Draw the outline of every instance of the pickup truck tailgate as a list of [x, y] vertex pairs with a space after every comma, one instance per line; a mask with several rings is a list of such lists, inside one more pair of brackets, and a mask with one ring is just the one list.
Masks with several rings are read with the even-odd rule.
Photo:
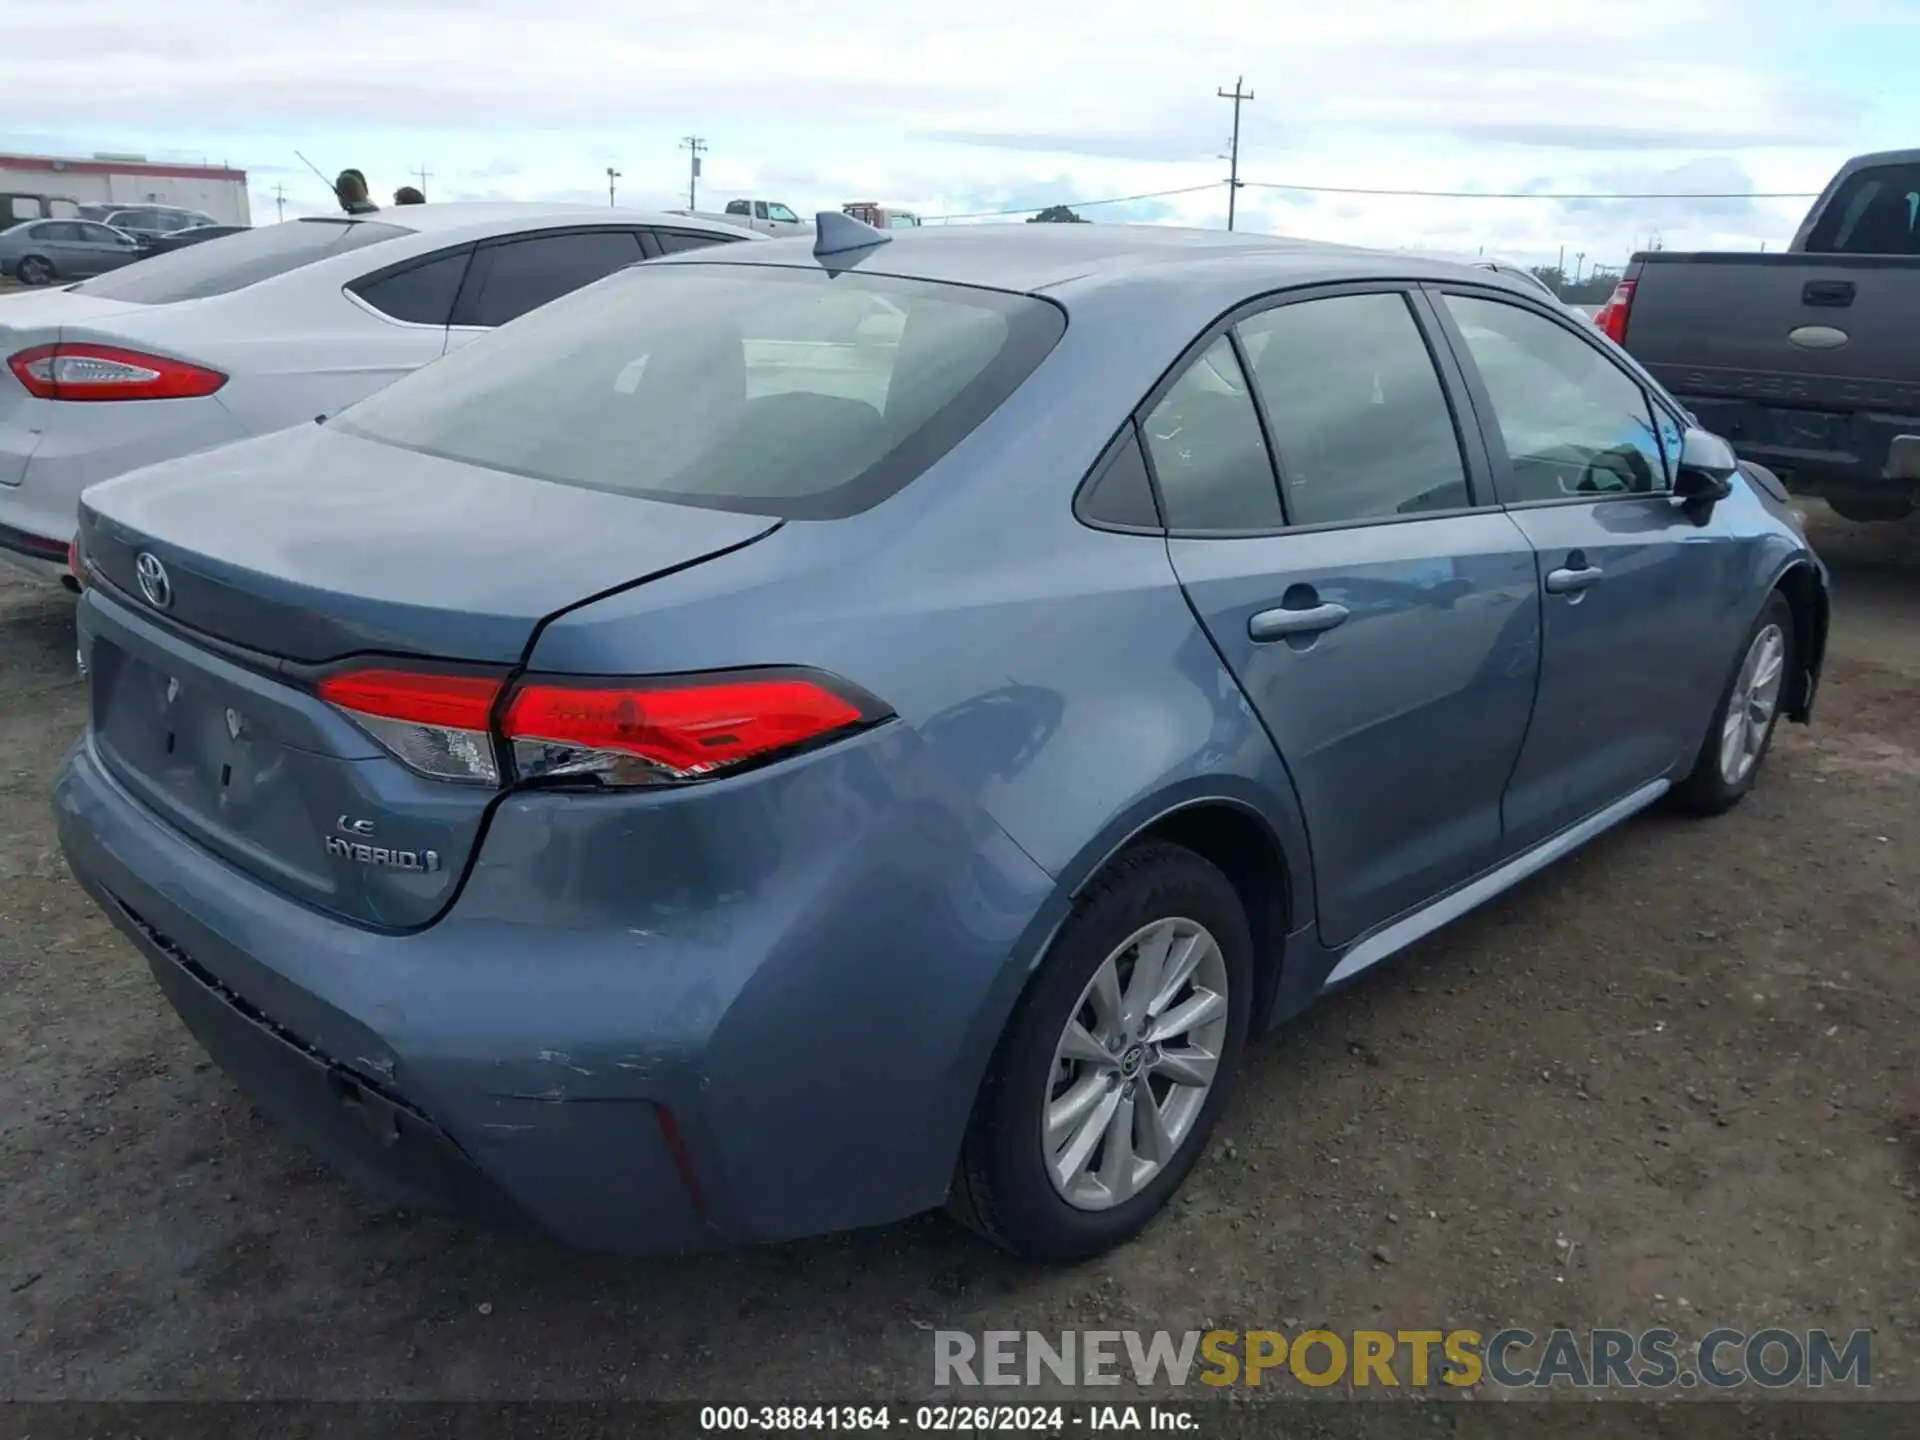
[[1640, 256], [1625, 345], [1703, 424], [1731, 440], [1742, 455], [1786, 472], [1810, 471], [1867, 484], [1883, 478], [1892, 436], [1920, 432], [1920, 349], [1913, 337], [1920, 313], [1920, 257], [1742, 253], [1652, 254]]

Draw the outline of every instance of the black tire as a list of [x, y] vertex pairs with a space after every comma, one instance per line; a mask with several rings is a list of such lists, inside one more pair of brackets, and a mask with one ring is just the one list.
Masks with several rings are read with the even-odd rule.
[[1861, 495], [1829, 497], [1827, 502], [1831, 510], [1842, 518], [1855, 523], [1878, 523], [1902, 520], [1913, 511], [1912, 501], [1906, 494], [1891, 495]]
[[[1700, 815], [1719, 815], [1733, 808], [1752, 789], [1767, 756], [1797, 664], [1797, 638], [1792, 607], [1784, 595], [1775, 590], [1747, 633], [1735, 659], [1693, 769], [1676, 788], [1673, 798], [1681, 808]], [[1728, 778], [1722, 763], [1722, 742], [1729, 711], [1741, 682], [1744, 665], [1757, 640], [1770, 627], [1778, 627], [1784, 643], [1780, 691], [1752, 762], [1738, 778]]]
[[[1198, 1159], [1229, 1090], [1247, 1031], [1254, 979], [1253, 944], [1247, 915], [1234, 888], [1217, 868], [1185, 848], [1156, 840], [1125, 851], [1084, 891], [1011, 1019], [991, 1062], [963, 1146], [949, 1207], [959, 1220], [1001, 1247], [1038, 1262], [1069, 1263], [1097, 1255], [1139, 1234], [1179, 1187]], [[1160, 919], [1196, 921], [1213, 936], [1224, 962], [1229, 1013], [1213, 1082], [1194, 1121], [1162, 1168], [1130, 1198], [1101, 1211], [1077, 1208], [1062, 1197], [1048, 1173], [1041, 1132], [1042, 1109], [1053, 1090], [1055, 1049], [1096, 971], [1130, 936]]]
[[44, 257], [36, 255], [27, 255], [20, 260], [16, 267], [16, 276], [24, 286], [34, 287], [43, 286], [51, 283], [55, 277], [55, 271], [51, 262]]

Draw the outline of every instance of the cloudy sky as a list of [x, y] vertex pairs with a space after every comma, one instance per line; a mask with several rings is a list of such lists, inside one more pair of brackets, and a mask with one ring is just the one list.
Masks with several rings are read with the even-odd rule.
[[685, 203], [687, 134], [707, 140], [702, 205], [736, 194], [781, 198], [803, 212], [866, 197], [945, 216], [1190, 189], [1190, 193], [1086, 208], [1088, 218], [1222, 225], [1230, 104], [1215, 95], [1242, 74], [1255, 95], [1242, 124], [1241, 225], [1279, 233], [1551, 261], [1561, 252], [1615, 263], [1654, 234], [1669, 248], [1778, 246], [1790, 236], [1805, 199], [1398, 198], [1268, 186], [1552, 195], [1814, 192], [1849, 153], [1920, 143], [1911, 61], [1920, 54], [1920, 0], [1609, 0], [1577, 5], [1495, 0], [1109, 0], [1101, 7], [1064, 0], [659, 0], [626, 8], [585, 0], [175, 0], [161, 7], [116, 0], [63, 0], [0, 12], [0, 149], [82, 155], [105, 150], [229, 163], [249, 170], [255, 220], [274, 218], [278, 184], [289, 215], [331, 205], [296, 149], [328, 171], [357, 164], [382, 197], [424, 163], [432, 198], [605, 199], [607, 167], [619, 170], [622, 203]]

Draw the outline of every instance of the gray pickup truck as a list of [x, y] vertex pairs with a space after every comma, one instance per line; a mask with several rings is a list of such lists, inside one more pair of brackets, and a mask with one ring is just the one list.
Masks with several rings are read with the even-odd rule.
[[1652, 372], [1709, 429], [1732, 441], [1741, 457], [1770, 467], [1793, 492], [1822, 497], [1840, 516], [1859, 521], [1900, 519], [1920, 505], [1920, 149], [1860, 156], [1844, 165], [1809, 211], [1786, 253], [1646, 252], [1635, 254], [1596, 323]]

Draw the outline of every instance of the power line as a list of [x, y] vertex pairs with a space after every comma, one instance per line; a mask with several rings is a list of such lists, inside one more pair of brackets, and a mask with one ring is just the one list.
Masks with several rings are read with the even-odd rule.
[[[1161, 191], [1091, 200], [1075, 200], [1069, 203], [1076, 210], [1103, 205], [1119, 204], [1213, 191], [1218, 188], [1218, 181], [1209, 183]], [[957, 220], [995, 218], [1034, 213], [1043, 206], [1030, 205], [1007, 209], [928, 216], [923, 220], [941, 222]]]
[[1820, 192], [1508, 192], [1420, 190], [1325, 186], [1272, 182], [1246, 181], [1242, 185], [1258, 188], [1314, 193], [1410, 198], [1573, 200], [1654, 200], [1815, 199]]
[[[1450, 191], [1321, 186], [1277, 182], [1239, 181], [1239, 187], [1315, 193], [1401, 198], [1538, 200], [1713, 200], [1812, 199], [1822, 192], [1518, 192]], [[1074, 210], [1208, 192], [1217, 189], [1221, 181], [1140, 194], [1067, 202]], [[1034, 213], [1043, 206], [1030, 205], [1004, 209], [928, 216], [923, 219], [934, 222], [997, 218]]]

